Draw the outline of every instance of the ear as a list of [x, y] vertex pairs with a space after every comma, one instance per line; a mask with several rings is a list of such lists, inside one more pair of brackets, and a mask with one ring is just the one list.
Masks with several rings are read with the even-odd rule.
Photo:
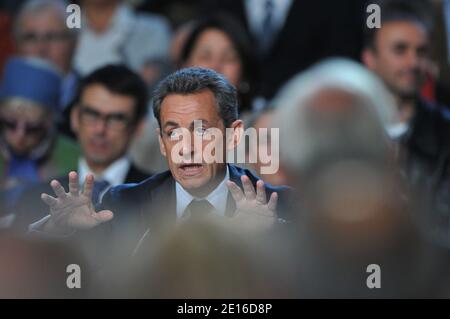
[[229, 138], [227, 141], [227, 149], [230, 150], [235, 149], [240, 142], [244, 132], [244, 124], [242, 120], [235, 120], [231, 125], [232, 130], [233, 128], [233, 133]]
[[71, 128], [73, 132], [77, 135], [79, 130], [79, 106], [77, 105], [75, 105], [72, 109], [70, 113], [70, 118]]
[[167, 155], [164, 144], [162, 139], [161, 132], [160, 128], [158, 128], [160, 127], [156, 128], [156, 135], [157, 133], [160, 149], [161, 154], [165, 157], [167, 157]]
[[366, 48], [362, 51], [361, 55], [361, 59], [368, 69], [373, 70], [375, 69], [376, 64], [376, 60], [375, 53], [373, 50], [373, 49]]

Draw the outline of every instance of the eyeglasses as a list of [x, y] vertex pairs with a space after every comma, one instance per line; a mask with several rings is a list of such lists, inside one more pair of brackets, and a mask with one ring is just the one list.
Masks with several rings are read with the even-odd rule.
[[35, 32], [26, 32], [19, 36], [19, 40], [22, 42], [29, 44], [34, 44], [42, 41], [52, 43], [64, 41], [70, 38], [70, 34], [67, 32], [61, 31], [63, 32], [49, 32], [40, 34]]
[[29, 123], [25, 121], [21, 120], [6, 119], [2, 118], [0, 121], [2, 128], [3, 128], [10, 131], [15, 132], [19, 129], [25, 130], [24, 131], [26, 135], [36, 135], [41, 134], [46, 131], [46, 127], [45, 125], [41, 123], [37, 124], [33, 123]]
[[126, 114], [122, 113], [117, 113], [103, 114], [91, 108], [83, 105], [80, 109], [80, 118], [83, 123], [87, 125], [95, 125], [101, 121], [105, 121], [107, 126], [108, 127], [115, 130], [124, 130], [130, 125], [132, 121]]

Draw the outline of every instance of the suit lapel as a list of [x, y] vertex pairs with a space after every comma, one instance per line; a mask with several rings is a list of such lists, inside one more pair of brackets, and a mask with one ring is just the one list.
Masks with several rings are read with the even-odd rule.
[[[243, 175], [242, 171], [241, 173], [238, 168], [232, 165], [228, 165], [230, 177], [230, 181], [234, 182], [234, 183], [242, 189], [243, 187], [241, 180], [241, 176]], [[230, 192], [228, 192], [227, 201], [227, 203], [226, 216], [231, 217], [234, 213], [236, 209], [236, 204]]]
[[175, 181], [170, 173], [169, 176], [157, 187], [151, 190], [146, 191], [150, 193], [146, 197], [150, 199], [143, 205], [144, 212], [142, 216], [150, 216], [151, 219], [170, 219], [176, 220], [176, 202]]
[[140, 170], [131, 163], [130, 167], [127, 173], [124, 183], [138, 183], [144, 180], [150, 176], [150, 174], [148, 174]]

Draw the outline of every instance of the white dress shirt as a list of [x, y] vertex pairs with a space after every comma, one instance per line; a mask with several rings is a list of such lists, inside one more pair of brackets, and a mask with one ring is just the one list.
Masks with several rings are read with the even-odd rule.
[[223, 216], [225, 215], [227, 205], [228, 193], [228, 188], [226, 183], [229, 179], [229, 169], [227, 165], [226, 174], [222, 182], [205, 198], [198, 198], [193, 196], [188, 192], [176, 181], [176, 208], [177, 218], [183, 217], [184, 212], [192, 200], [207, 200], [214, 208], [217, 213]]
[[105, 170], [101, 176], [97, 175], [91, 171], [86, 162], [85, 158], [80, 158], [78, 166], [78, 170], [79, 182], [81, 186], [83, 184], [88, 173], [90, 173], [94, 175], [95, 180], [104, 180], [108, 182], [110, 186], [104, 190], [100, 195], [100, 199], [106, 193], [109, 188], [119, 185], [124, 183], [129, 170], [131, 164], [129, 159], [125, 156], [115, 161]]

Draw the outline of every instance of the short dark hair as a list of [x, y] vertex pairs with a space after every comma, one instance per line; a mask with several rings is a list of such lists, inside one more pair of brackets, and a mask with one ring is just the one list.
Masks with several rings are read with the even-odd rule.
[[206, 90], [210, 90], [214, 95], [219, 114], [223, 121], [225, 127], [230, 127], [233, 122], [238, 119], [238, 106], [236, 89], [221, 75], [213, 70], [197, 67], [190, 67], [172, 73], [159, 83], [153, 94], [153, 112], [161, 128], [160, 114], [162, 103], [165, 97], [171, 94], [178, 94], [185, 95], [194, 94]]
[[[421, 0], [379, 0], [374, 2], [374, 4], [379, 4], [381, 11], [381, 25], [383, 25], [390, 22], [405, 21], [422, 25], [429, 34], [434, 26], [432, 22], [433, 18], [432, 8], [427, 5], [425, 1]], [[376, 43], [376, 36], [379, 30], [378, 28], [369, 28], [365, 25], [364, 30], [364, 47], [370, 49], [375, 50], [376, 48], [375, 41]]]
[[107, 65], [92, 72], [80, 81], [75, 98], [72, 105], [78, 104], [85, 89], [92, 84], [99, 84], [105, 87], [109, 91], [113, 93], [132, 97], [135, 101], [135, 112], [134, 123], [136, 123], [146, 115], [148, 108], [148, 100], [149, 102], [148, 90], [145, 83], [140, 76], [124, 65]]

